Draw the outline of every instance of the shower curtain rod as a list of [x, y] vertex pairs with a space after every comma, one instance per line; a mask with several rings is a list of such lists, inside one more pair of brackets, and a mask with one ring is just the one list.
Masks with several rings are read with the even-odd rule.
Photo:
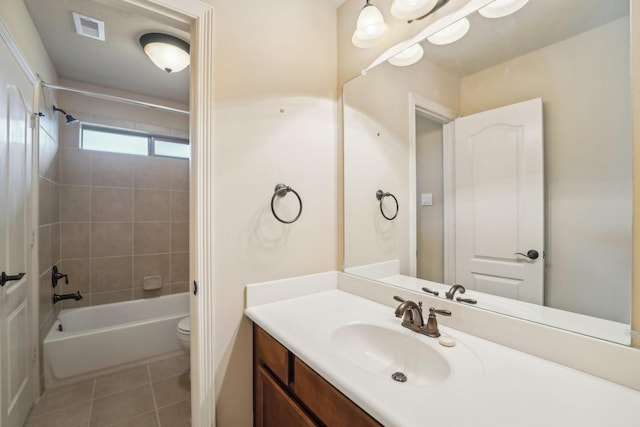
[[55, 90], [60, 90], [75, 93], [97, 98], [118, 102], [134, 105], [142, 106], [156, 109], [180, 114], [189, 115], [189, 111], [162, 105], [115, 96], [93, 92], [67, 87], [49, 84], [43, 81], [40, 85]]

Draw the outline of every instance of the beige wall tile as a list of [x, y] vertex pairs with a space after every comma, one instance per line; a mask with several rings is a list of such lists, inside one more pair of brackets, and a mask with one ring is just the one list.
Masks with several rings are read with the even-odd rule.
[[189, 282], [178, 282], [176, 283], [172, 283], [171, 286], [171, 292], [172, 294], [179, 293], [188, 292], [190, 291]]
[[60, 272], [68, 275], [69, 281], [68, 285], [65, 284], [63, 279], [58, 281], [58, 286], [54, 289], [58, 293], [74, 293], [79, 290], [84, 297], [87, 298], [90, 291], [91, 278], [90, 275], [90, 258], [85, 258], [81, 259], [62, 260], [59, 266]]
[[134, 254], [138, 255], [141, 254], [165, 253], [170, 251], [170, 229], [171, 227], [169, 222], [149, 222], [145, 223], [134, 223]]
[[91, 191], [89, 186], [61, 185], [60, 188], [60, 222], [86, 222], [90, 221], [91, 211], [90, 197]]
[[133, 294], [132, 290], [118, 290], [120, 291], [100, 292], [96, 293], [92, 292], [91, 295], [91, 301], [90, 303], [92, 306], [106, 304], [125, 301], [131, 300], [133, 298]]
[[131, 222], [133, 218], [133, 189], [98, 187], [93, 186], [91, 192], [91, 218], [92, 222]]
[[133, 288], [142, 288], [144, 276], [155, 276], [160, 275], [162, 279], [162, 284], [170, 284], [170, 253], [164, 253], [166, 254], [140, 255], [134, 256], [134, 269]]
[[87, 223], [64, 223], [60, 225], [61, 234], [60, 237], [61, 259], [81, 258], [86, 257], [90, 252], [91, 247], [90, 243], [91, 239], [91, 225]]
[[52, 296], [50, 274], [44, 274], [39, 277], [38, 286], [38, 322], [41, 327], [46, 330], [45, 335], [50, 327], [50, 325], [47, 327], [44, 323], [53, 310], [52, 307]]
[[39, 225], [45, 225], [51, 223], [51, 219], [50, 202], [52, 195], [51, 188], [54, 184], [50, 181], [42, 177], [39, 177], [39, 204], [38, 208], [39, 214]]
[[169, 190], [171, 187], [171, 159], [156, 157], [139, 157], [135, 159], [134, 174], [134, 184], [135, 188], [144, 189], [160, 189]]
[[62, 149], [60, 153], [60, 184], [81, 185], [91, 185], [91, 152], [74, 149]]
[[51, 225], [44, 225], [39, 227], [38, 228], [38, 248], [39, 266], [38, 273], [42, 274], [52, 267], [51, 258]]
[[189, 280], [189, 253], [171, 253], [171, 283], [185, 282]]
[[160, 296], [167, 295], [171, 294], [171, 285], [163, 285], [160, 289], [152, 290], [145, 290], [142, 288], [134, 288], [134, 299], [138, 299], [155, 298]]
[[132, 223], [91, 223], [91, 256], [96, 257], [132, 255]]
[[91, 258], [91, 292], [103, 292], [127, 289], [132, 289], [132, 279], [133, 259], [130, 255], [125, 257], [97, 258]]
[[60, 192], [58, 183], [52, 182], [49, 187], [50, 194], [49, 198], [50, 222], [55, 223], [59, 222], [60, 213], [59, 210]]
[[136, 189], [134, 196], [134, 215], [135, 221], [170, 221], [170, 209], [171, 205], [170, 190], [144, 190]]
[[[79, 149], [80, 126], [76, 125], [70, 125], [68, 126], [63, 124], [59, 126], [60, 138], [60, 145], [66, 148], [72, 148]], [[69, 113], [80, 120], [80, 116], [76, 113]]]
[[60, 254], [60, 225], [61, 224], [57, 223], [50, 226], [50, 255], [51, 265], [59, 263], [60, 259], [61, 259]]
[[189, 193], [181, 191], [171, 191], [171, 221], [189, 221]]
[[171, 252], [185, 252], [189, 251], [189, 222], [171, 222]]
[[133, 158], [135, 156], [120, 154], [94, 152], [92, 163], [92, 186], [119, 187], [131, 188], [133, 184]]
[[172, 159], [171, 168], [171, 189], [181, 191], [189, 191], [189, 161], [185, 159]]

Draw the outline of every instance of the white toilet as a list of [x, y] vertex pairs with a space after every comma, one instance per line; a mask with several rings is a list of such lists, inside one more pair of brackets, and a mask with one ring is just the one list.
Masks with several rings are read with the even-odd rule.
[[190, 317], [188, 316], [183, 318], [178, 322], [177, 329], [177, 337], [181, 346], [186, 352], [190, 352]]

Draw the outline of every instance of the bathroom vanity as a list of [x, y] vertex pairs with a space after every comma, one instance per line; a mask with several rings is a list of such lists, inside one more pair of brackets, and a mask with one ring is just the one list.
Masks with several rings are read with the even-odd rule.
[[[441, 333], [456, 342], [453, 347], [444, 347], [437, 339], [424, 336], [401, 326], [401, 319], [395, 318], [393, 294], [425, 303], [425, 311], [434, 300], [419, 294], [383, 285], [375, 289], [360, 279], [334, 272], [246, 286], [246, 314], [254, 323], [255, 415], [257, 426], [286, 425], [358, 425], [411, 426], [431, 424], [458, 426], [537, 426], [541, 425], [620, 426], [637, 425], [638, 417], [634, 408], [640, 407], [640, 378], [635, 378], [635, 390], [482, 338], [453, 328], [446, 323], [459, 316], [465, 322], [484, 322], [473, 317], [475, 310], [454, 303], [437, 307], [452, 310], [452, 318], [439, 318]], [[396, 371], [407, 375], [403, 383], [391, 378]], [[537, 346], [549, 346], [553, 343], [538, 341]], [[631, 367], [627, 374], [637, 376]]]

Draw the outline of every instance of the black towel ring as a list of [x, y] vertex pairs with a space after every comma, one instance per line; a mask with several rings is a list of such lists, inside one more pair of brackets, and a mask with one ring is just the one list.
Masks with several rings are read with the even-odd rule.
[[[377, 190], [376, 195], [377, 200], [379, 200], [380, 204], [380, 210], [383, 217], [388, 220], [392, 220], [396, 218], [398, 214], [399, 210], [399, 205], [397, 200], [395, 196], [392, 194], [388, 192], [384, 192], [381, 190]], [[396, 210], [395, 214], [391, 217], [388, 217], [384, 212], [382, 204], [385, 197], [391, 197], [394, 199], [396, 206]]]
[[[303, 205], [300, 197], [298, 193], [290, 187], [284, 184], [278, 184], [275, 188], [274, 193], [271, 200], [271, 210], [276, 219], [282, 223], [286, 224], [290, 224], [298, 220], [301, 215]], [[291, 220], [287, 221], [282, 219], [276, 214], [274, 206], [274, 202], [277, 197], [284, 197], [288, 192], [292, 192], [297, 198], [300, 206], [299, 211], [295, 217]]]

